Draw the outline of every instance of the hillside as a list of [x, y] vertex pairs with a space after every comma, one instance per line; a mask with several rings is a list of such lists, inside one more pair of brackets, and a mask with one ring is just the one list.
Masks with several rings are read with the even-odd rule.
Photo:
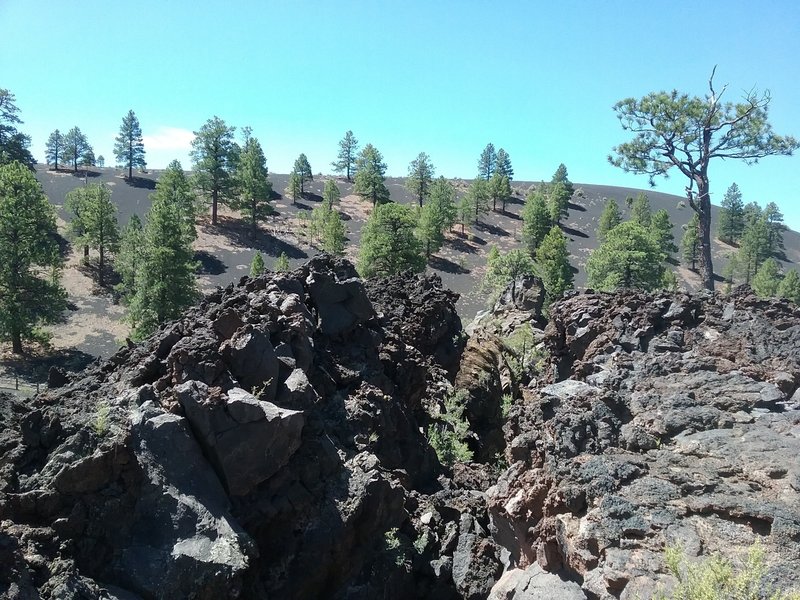
[[[231, 211], [222, 210], [218, 227], [212, 229], [207, 218], [200, 219], [196, 247], [198, 260], [201, 264], [200, 285], [206, 293], [218, 286], [224, 287], [248, 273], [250, 262], [256, 249], [264, 253], [268, 269], [281, 252], [285, 251], [294, 267], [318, 252], [297, 235], [299, 210], [311, 210], [320, 200], [325, 177], [318, 174], [307, 187], [306, 199], [294, 205], [282, 198], [275, 201], [276, 214], [263, 228], [254, 245], [245, 224]], [[515, 198], [507, 205], [507, 213], [489, 213], [463, 237], [455, 232], [450, 234], [444, 248], [430, 260], [429, 270], [440, 275], [445, 286], [461, 295], [457, 305], [460, 316], [467, 321], [486, 306], [486, 299], [479, 289], [484, 270], [486, 253], [493, 244], [506, 251], [519, 245], [522, 203], [532, 182], [514, 181], [513, 187]], [[79, 261], [74, 254], [66, 274], [66, 284], [76, 308], [55, 332], [54, 343], [58, 348], [74, 347], [90, 355], [108, 356], [117, 349], [128, 329], [119, 321], [124, 312], [109, 295], [93, 290], [90, 280], [76, 269]], [[119, 208], [119, 224], [124, 225], [134, 213], [143, 216], [150, 206], [149, 196], [159, 175], [158, 171], [139, 175], [132, 184], [125, 181], [120, 172], [112, 168], [94, 169], [85, 176], [64, 172], [53, 173], [40, 164], [36, 174], [52, 203], [58, 208], [62, 228], [68, 218], [61, 208], [66, 192], [86, 182], [106, 182], [112, 189], [112, 199]], [[577, 270], [575, 281], [578, 288], [585, 286], [585, 263], [590, 251], [597, 246], [596, 229], [605, 198], [615, 198], [625, 212], [625, 197], [637, 195], [642, 190], [576, 182], [575, 189], [583, 189], [584, 199], [578, 204], [572, 204], [563, 229], [568, 238], [572, 264]], [[340, 210], [346, 222], [349, 241], [346, 256], [355, 261], [362, 227], [371, 209], [370, 205], [352, 194], [352, 184], [338, 180], [342, 198]], [[646, 189], [653, 211], [666, 208], [674, 225], [673, 233], [677, 244], [692, 213], [683, 198]], [[800, 262], [800, 234], [788, 230], [785, 235], [787, 267]], [[403, 178], [388, 178], [386, 182], [394, 202], [414, 202], [405, 189]], [[725, 257], [733, 249], [716, 241], [713, 249], [716, 269], [720, 274], [726, 262]], [[697, 276], [681, 266], [674, 267], [687, 289], [697, 289]], [[279, 194], [286, 188], [288, 176], [272, 173], [273, 190]], [[466, 188], [469, 180], [454, 180], [461, 194]]]

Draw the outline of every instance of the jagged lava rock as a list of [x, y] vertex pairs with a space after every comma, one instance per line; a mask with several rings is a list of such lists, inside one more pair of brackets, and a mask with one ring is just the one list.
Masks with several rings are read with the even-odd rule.
[[[213, 293], [149, 339], [79, 373], [53, 378], [53, 387], [29, 401], [2, 396], [0, 420], [0, 594], [13, 597], [104, 598], [367, 598], [460, 597], [458, 589], [485, 590], [492, 582], [465, 575], [454, 581], [452, 565], [467, 562], [481, 573], [499, 573], [498, 548], [484, 533], [489, 524], [485, 495], [462, 490], [447, 479], [422, 432], [423, 398], [436, 396], [449, 386], [446, 370], [459, 361], [462, 337], [452, 295], [436, 277], [395, 277], [391, 284], [405, 291], [399, 299], [381, 295], [378, 312], [351, 264], [322, 255], [292, 273], [249, 278]], [[386, 545], [387, 533], [395, 527], [404, 543], [404, 561], [397, 560]], [[470, 546], [457, 527], [462, 513], [475, 519]], [[419, 517], [427, 511], [449, 516], [423, 524]], [[424, 533], [425, 551], [417, 554], [411, 544]]]
[[508, 469], [489, 492], [493, 534], [509, 553], [509, 566], [526, 571], [500, 581], [493, 597], [531, 597], [522, 591], [531, 569], [540, 569], [581, 586], [581, 596], [572, 588], [551, 598], [645, 598], [673, 583], [663, 559], [665, 546], [680, 544], [690, 557], [718, 552], [736, 561], [759, 539], [768, 555], [767, 583], [787, 588], [800, 584], [800, 463], [800, 412], [791, 399], [800, 381], [800, 310], [787, 302], [758, 300], [745, 287], [731, 295], [622, 292], [615, 294], [574, 294], [553, 305], [544, 340], [550, 352], [549, 379], [526, 391], [524, 401], [514, 408], [506, 430]]

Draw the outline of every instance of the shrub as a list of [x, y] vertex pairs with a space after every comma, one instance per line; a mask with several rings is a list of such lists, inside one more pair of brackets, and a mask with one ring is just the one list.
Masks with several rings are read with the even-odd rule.
[[766, 589], [763, 580], [766, 573], [765, 550], [758, 540], [749, 550], [747, 557], [741, 569], [736, 569], [728, 559], [718, 555], [713, 555], [697, 563], [689, 563], [681, 547], [668, 547], [665, 551], [665, 560], [670, 573], [678, 580], [678, 584], [669, 596], [659, 592], [654, 596], [655, 600], [740, 600], [800, 600], [800, 593], [792, 591], [784, 592]]
[[428, 439], [429, 443], [436, 453], [441, 463], [451, 466], [457, 462], [470, 462], [473, 458], [473, 454], [465, 440], [471, 435], [468, 422], [464, 416], [468, 394], [465, 390], [456, 390], [445, 399], [445, 412], [440, 414], [428, 427]]

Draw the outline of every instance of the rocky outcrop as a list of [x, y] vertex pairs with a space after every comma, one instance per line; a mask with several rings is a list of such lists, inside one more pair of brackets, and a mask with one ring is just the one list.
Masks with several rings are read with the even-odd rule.
[[[268, 275], [219, 290], [145, 341], [77, 374], [52, 373], [50, 389], [27, 401], [0, 395], [0, 594], [13, 598], [265, 598], [610, 599], [646, 598], [674, 583], [663, 558], [666, 546], [679, 545], [690, 559], [718, 552], [735, 560], [758, 539], [767, 554], [767, 585], [800, 586], [795, 566], [800, 557], [800, 311], [787, 303], [761, 301], [743, 289], [727, 297], [710, 294], [572, 294], [550, 307], [551, 319], [543, 331], [541, 286], [535, 278], [513, 283], [489, 314], [479, 317], [466, 344], [454, 306], [455, 295], [442, 289], [438, 278], [406, 274], [364, 286], [348, 262], [320, 256], [292, 273]], [[443, 425], [457, 395], [476, 461], [443, 468], [425, 436], [426, 427]]]
[[528, 591], [544, 571], [572, 584], [553, 598], [646, 598], [673, 583], [664, 561], [664, 547], [679, 544], [690, 558], [717, 552], [737, 560], [759, 539], [768, 554], [768, 581], [786, 588], [800, 584], [796, 565], [800, 559], [800, 472], [796, 458], [800, 450], [800, 405], [795, 394], [800, 382], [800, 311], [789, 303], [761, 301], [742, 289], [732, 296], [634, 293], [573, 295], [553, 306], [544, 341], [550, 351], [549, 380], [526, 391], [506, 427], [508, 469], [489, 492], [494, 536], [509, 552], [511, 570], [494, 591], [494, 597], [544, 598]]
[[[454, 294], [443, 290], [438, 278], [398, 277], [377, 288], [375, 307], [351, 264], [321, 256], [295, 272], [250, 279], [218, 291], [140, 345], [126, 348], [82, 373], [52, 378], [53, 387], [29, 402], [3, 397], [0, 408], [0, 594], [16, 598], [349, 598], [482, 597], [500, 573], [499, 549], [489, 538], [485, 493], [465, 490], [446, 477], [423, 434], [425, 398], [436, 398], [451, 385], [446, 375], [458, 361], [462, 344]], [[403, 289], [396, 299], [385, 290]]]

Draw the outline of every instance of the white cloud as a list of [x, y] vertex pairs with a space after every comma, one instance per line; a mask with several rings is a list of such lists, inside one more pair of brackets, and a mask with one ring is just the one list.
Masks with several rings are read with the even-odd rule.
[[172, 127], [160, 127], [154, 135], [144, 135], [143, 139], [146, 150], [186, 151], [190, 149], [191, 143], [195, 136], [192, 131], [184, 129]]

